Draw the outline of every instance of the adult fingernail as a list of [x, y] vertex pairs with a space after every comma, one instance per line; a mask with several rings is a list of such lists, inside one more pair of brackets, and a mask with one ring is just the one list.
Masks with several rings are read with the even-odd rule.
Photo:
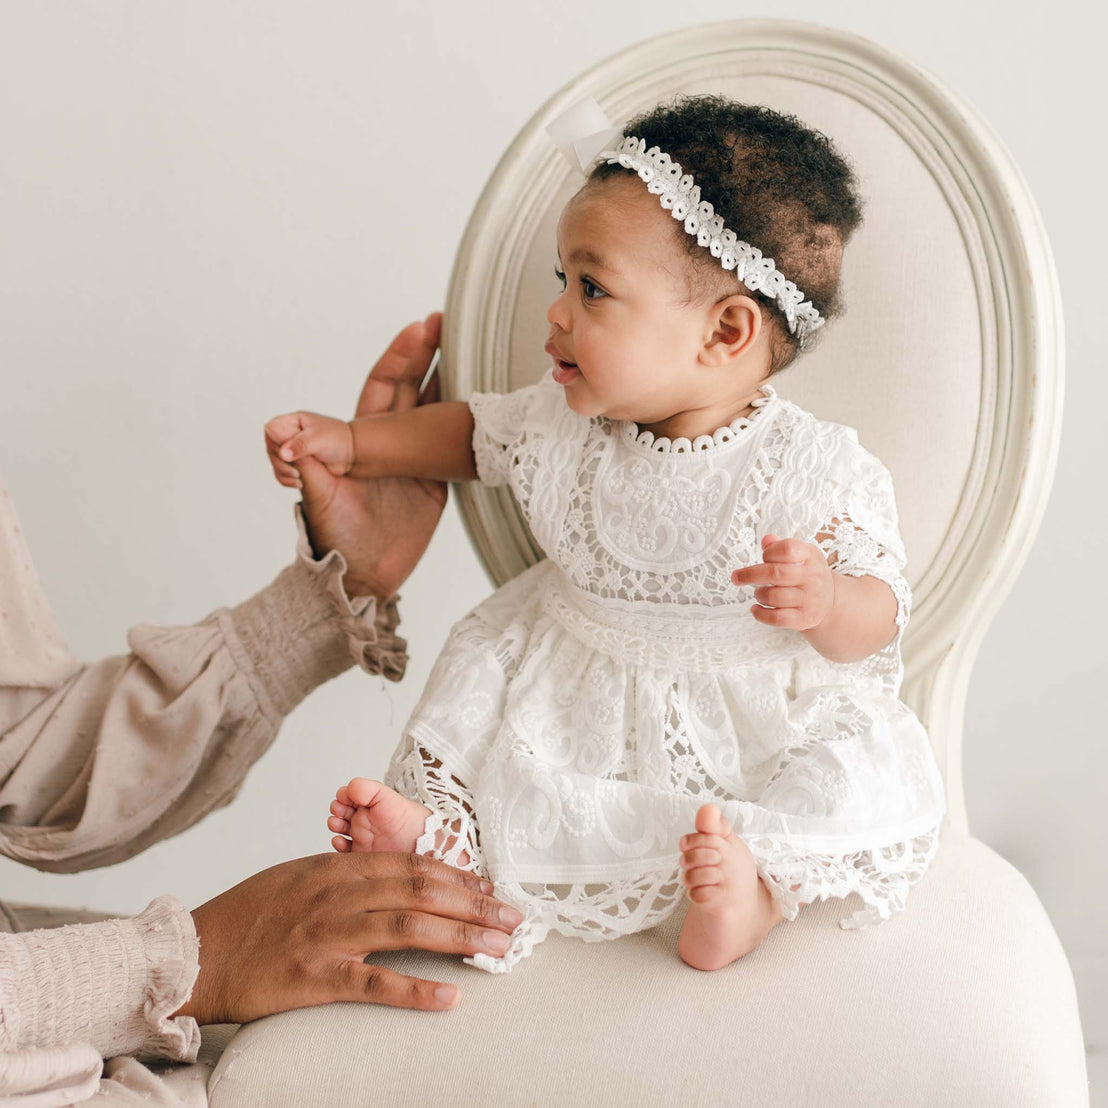
[[483, 940], [486, 946], [498, 953], [504, 953], [510, 944], [510, 940], [508, 936], [502, 932], [496, 931], [487, 931], [483, 933]]
[[523, 919], [523, 915], [518, 911], [509, 907], [501, 907], [499, 911], [499, 918], [501, 922], [513, 929], [521, 923]]
[[458, 990], [453, 985], [441, 985], [435, 988], [434, 993], [435, 999], [439, 1002], [445, 1005], [452, 1006], [457, 1002], [458, 996]]
[[483, 879], [480, 883], [480, 889], [483, 894], [488, 895], [492, 895], [494, 888], [491, 882]]

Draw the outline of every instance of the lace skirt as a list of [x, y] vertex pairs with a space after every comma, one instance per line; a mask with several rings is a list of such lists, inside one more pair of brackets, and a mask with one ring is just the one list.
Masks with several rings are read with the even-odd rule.
[[840, 921], [847, 928], [873, 925], [904, 908], [909, 887], [921, 878], [936, 850], [945, 805], [941, 779], [925, 730], [910, 709], [860, 668], [828, 664], [795, 632], [762, 626], [745, 610], [604, 604], [577, 591], [553, 565], [544, 561], [507, 584], [454, 627], [390, 766], [388, 783], [432, 809], [419, 849], [484, 872], [528, 917], [503, 960], [480, 955], [474, 961], [493, 971], [508, 969], [551, 929], [589, 939], [610, 938], [655, 925], [681, 900], [678, 845], [702, 803], [715, 802], [753, 853], [761, 876], [790, 920], [809, 901], [859, 892], [865, 907]]

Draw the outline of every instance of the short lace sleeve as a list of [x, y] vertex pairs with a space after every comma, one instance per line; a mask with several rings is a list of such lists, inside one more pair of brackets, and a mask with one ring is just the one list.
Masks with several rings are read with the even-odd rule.
[[873, 576], [888, 583], [897, 601], [896, 624], [899, 638], [908, 622], [911, 605], [911, 590], [903, 574], [907, 558], [900, 532], [892, 478], [887, 468], [858, 442], [857, 434], [852, 428], [842, 427], [826, 463], [827, 469], [818, 512], [818, 531], [814, 539], [835, 571], [850, 576]]
[[474, 419], [473, 448], [478, 478], [483, 484], [494, 487], [508, 483], [512, 472], [526, 446], [527, 433], [525, 426], [540, 386], [534, 385], [507, 394], [489, 393], [475, 393], [470, 396], [468, 402]]
[[473, 393], [468, 401], [474, 420], [473, 449], [479, 481], [488, 486], [509, 485], [539, 544], [548, 551], [555, 542], [568, 506], [570, 491], [576, 479], [578, 461], [591, 421], [569, 409], [563, 390], [548, 372], [538, 383], [507, 394]]

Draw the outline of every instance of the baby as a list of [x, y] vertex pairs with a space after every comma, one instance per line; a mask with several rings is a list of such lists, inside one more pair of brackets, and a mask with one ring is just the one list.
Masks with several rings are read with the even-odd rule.
[[313, 454], [334, 472], [509, 484], [546, 558], [508, 583], [454, 626], [382, 783], [358, 777], [338, 790], [328, 823], [339, 851], [421, 851], [484, 873], [526, 917], [513, 936], [472, 961], [492, 971], [509, 969], [552, 929], [591, 940], [654, 926], [688, 896], [678, 954], [694, 968], [715, 970], [756, 949], [772, 928], [815, 899], [859, 893], [864, 905], [840, 926], [870, 926], [898, 911], [934, 855], [946, 803], [926, 731], [900, 699], [900, 643], [911, 603], [890, 475], [850, 428], [819, 419], [778, 395], [768, 381], [805, 349], [826, 318], [838, 312], [842, 251], [861, 218], [853, 174], [827, 138], [789, 116], [715, 97], [690, 97], [633, 118], [566, 205], [557, 228], [559, 293], [548, 309], [550, 371], [535, 386], [346, 423], [302, 411], [266, 425], [277, 480], [296, 486], [295, 460]]

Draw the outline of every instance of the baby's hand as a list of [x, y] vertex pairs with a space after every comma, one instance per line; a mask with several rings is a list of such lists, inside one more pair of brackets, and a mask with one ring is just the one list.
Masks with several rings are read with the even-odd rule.
[[292, 463], [308, 455], [316, 457], [334, 476], [341, 477], [350, 471], [355, 459], [353, 432], [349, 424], [344, 421], [308, 412], [296, 412], [274, 418], [265, 425], [266, 447], [275, 476], [280, 483], [288, 487], [301, 488], [300, 474]]
[[835, 599], [834, 576], [823, 552], [814, 544], [792, 539], [779, 539], [776, 535], [768, 534], [762, 538], [763, 563], [747, 566], [732, 572], [731, 579], [735, 585], [756, 585], [751, 613], [755, 619], [766, 625], [805, 631], [815, 628], [831, 613]]

